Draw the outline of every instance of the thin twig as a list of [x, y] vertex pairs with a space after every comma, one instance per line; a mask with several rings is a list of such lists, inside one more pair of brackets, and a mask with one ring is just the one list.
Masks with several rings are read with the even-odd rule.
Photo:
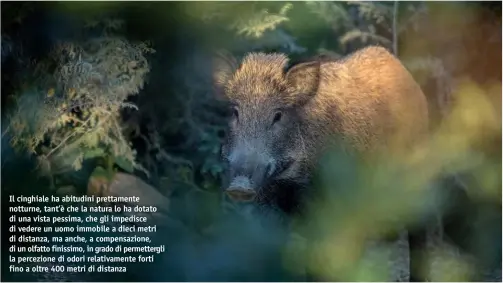
[[3, 132], [1, 137], [3, 138], [7, 133], [10, 129], [10, 125], [8, 126], [7, 127]]
[[[88, 134], [97, 129], [108, 120], [111, 116], [107, 116], [109, 117], [106, 117], [102, 120], [94, 127], [91, 129], [90, 129], [83, 133], [79, 139], [73, 143], [73, 144], [77, 144], [77, 141], [80, 142], [81, 139]], [[48, 158], [59, 148], [64, 144], [72, 137], [79, 132], [77, 131], [73, 131], [72, 134], [71, 134], [65, 138], [62, 142], [49, 152], [45, 157]], [[88, 123], [91, 119], [91, 117], [84, 122], [84, 125]]]
[[397, 1], [394, 2], [393, 17], [393, 51], [396, 57], [397, 56], [398, 58], [398, 33], [397, 24], [398, 12], [398, 8], [399, 2]]

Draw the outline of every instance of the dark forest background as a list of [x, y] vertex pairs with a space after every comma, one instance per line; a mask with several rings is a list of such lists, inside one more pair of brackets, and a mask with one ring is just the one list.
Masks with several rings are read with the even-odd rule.
[[[142, 186], [157, 190], [170, 201], [166, 208], [169, 222], [157, 241], [166, 244], [167, 252], [156, 264], [143, 267], [133, 266], [127, 274], [57, 274], [47, 275], [7, 274], [8, 264], [2, 264], [2, 280], [58, 280], [50, 276], [62, 276], [63, 280], [196, 281], [303, 280], [303, 266], [326, 280], [389, 280], [389, 274], [379, 265], [393, 248], [379, 246], [368, 262], [350, 264], [354, 237], [346, 235], [333, 239], [335, 231], [353, 231], [376, 224], [369, 220], [377, 214], [369, 204], [378, 202], [388, 209], [383, 214], [392, 215], [401, 209], [393, 194], [382, 191], [372, 199], [345, 199], [346, 203], [356, 202], [336, 211], [320, 209], [315, 213], [325, 228], [336, 219], [345, 225], [315, 231], [320, 239], [332, 238], [332, 244], [306, 249], [305, 238], [296, 234], [294, 244], [286, 230], [271, 217], [260, 220], [221, 196], [220, 182], [224, 168], [219, 159], [219, 152], [228, 114], [224, 105], [214, 99], [211, 77], [213, 54], [223, 49], [238, 57], [252, 51], [285, 52], [293, 61], [316, 55], [339, 58], [367, 45], [382, 45], [398, 56], [418, 81], [428, 98], [432, 120], [432, 130], [444, 137], [446, 126], [452, 135], [440, 141], [448, 149], [437, 152], [428, 167], [454, 170], [463, 189], [452, 219], [444, 229], [448, 240], [432, 249], [432, 281], [465, 280], [476, 274], [480, 280], [501, 279], [501, 2], [158, 2], [45, 2], [2, 2], [1, 50], [2, 146], [1, 154], [2, 186], [2, 246], [7, 246], [8, 195], [55, 194], [63, 195], [91, 193], [118, 176], [130, 175], [143, 181]], [[406, 259], [399, 259], [391, 272], [396, 280], [407, 280]], [[355, 170], [344, 171], [347, 180], [328, 183], [325, 187], [341, 184], [345, 186], [365, 177]], [[324, 168], [353, 168], [337, 159]], [[135, 184], [118, 180], [119, 185], [127, 188]], [[410, 203], [422, 203], [423, 199], [414, 199]], [[7, 262], [4, 248], [1, 261]]]

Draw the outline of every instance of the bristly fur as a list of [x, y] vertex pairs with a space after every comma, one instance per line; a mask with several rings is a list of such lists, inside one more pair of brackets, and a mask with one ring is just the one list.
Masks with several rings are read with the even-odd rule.
[[[215, 73], [215, 81], [222, 91], [220, 97], [239, 107], [239, 124], [234, 125], [230, 132], [229, 138], [224, 147], [236, 146], [243, 140], [262, 155], [267, 155], [279, 162], [286, 160], [295, 160], [278, 178], [283, 181], [306, 180], [318, 159], [319, 155], [332, 137], [336, 136], [349, 145], [348, 149], [364, 153], [368, 153], [383, 149], [406, 150], [413, 144], [425, 136], [428, 128], [428, 113], [425, 96], [413, 78], [397, 58], [381, 47], [370, 46], [338, 60], [317, 60], [296, 64], [288, 68], [288, 59], [286, 55], [277, 53], [251, 53], [245, 56], [239, 66], [234, 59], [221, 60]], [[271, 122], [273, 115], [279, 108], [284, 114], [284, 118], [276, 130], [271, 132]]]
[[[343, 151], [361, 153], [365, 157], [380, 153], [400, 155], [407, 152], [414, 144], [423, 140], [428, 134], [428, 112], [426, 98], [419, 86], [398, 59], [383, 48], [374, 46], [362, 49], [339, 60], [314, 60], [287, 68], [288, 58], [282, 54], [251, 53], [246, 56], [240, 65], [222, 63], [215, 73], [215, 81], [220, 91], [220, 97], [232, 102], [234, 114], [229, 123], [229, 134], [222, 147], [223, 158], [233, 164], [234, 176], [250, 178], [252, 189], [257, 191], [257, 204], [279, 208], [288, 214], [301, 212], [307, 196], [311, 195], [309, 183], [320, 155], [335, 137], [344, 142]], [[409, 244], [411, 256], [411, 278], [415, 278], [421, 252], [424, 248], [424, 232], [409, 230]], [[263, 168], [271, 168], [272, 163], [276, 174], [268, 175], [264, 174]]]
[[284, 70], [288, 63], [288, 59], [285, 55], [276, 53], [272, 54], [258, 53], [250, 53], [244, 58], [240, 67], [238, 68], [230, 79], [226, 87], [226, 91], [231, 99], [239, 98], [234, 95], [239, 95], [239, 93], [247, 93], [249, 98], [253, 97], [255, 99], [262, 100], [261, 98], [266, 99], [271, 93], [271, 89], [282, 91], [287, 87], [284, 81]]

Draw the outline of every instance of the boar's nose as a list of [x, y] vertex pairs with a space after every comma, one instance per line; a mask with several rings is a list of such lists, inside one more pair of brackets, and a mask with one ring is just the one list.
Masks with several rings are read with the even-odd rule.
[[272, 175], [274, 167], [273, 163], [269, 161], [265, 161], [257, 160], [257, 158], [248, 158], [244, 157], [242, 158], [238, 158], [230, 162], [230, 172], [231, 178], [242, 176], [249, 177], [251, 182], [253, 186], [258, 186], [262, 184], [264, 180], [268, 178]]
[[226, 191], [230, 197], [236, 200], [247, 200], [251, 199], [255, 196], [256, 192], [272, 174], [274, 170], [274, 166], [273, 162], [265, 162], [260, 160], [256, 155], [252, 157], [243, 157], [230, 160], [230, 179], [231, 183]]

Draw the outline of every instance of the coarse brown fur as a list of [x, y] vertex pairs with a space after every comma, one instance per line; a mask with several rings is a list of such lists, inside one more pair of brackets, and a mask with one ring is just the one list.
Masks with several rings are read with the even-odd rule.
[[[278, 179], [293, 181], [304, 177], [312, 169], [318, 158], [320, 153], [335, 134], [352, 148], [360, 152], [370, 153], [385, 149], [400, 153], [425, 136], [428, 130], [428, 113], [426, 99], [419, 86], [397, 58], [381, 47], [372, 46], [360, 50], [340, 60], [332, 61], [313, 61], [295, 65], [287, 70], [288, 58], [282, 54], [249, 53], [243, 60], [240, 66], [233, 60], [219, 63], [215, 77], [221, 95], [233, 105], [239, 106], [240, 125], [231, 123], [230, 138], [224, 147], [238, 139], [252, 140], [255, 138], [265, 140], [256, 150], [263, 151], [273, 147], [283, 148], [269, 153], [279, 160], [295, 160], [292, 164], [282, 172]], [[274, 135], [267, 136], [268, 128], [264, 119], [270, 119], [276, 109], [280, 109], [289, 115]]]
[[[219, 96], [230, 103], [233, 115], [229, 123], [229, 134], [222, 147], [222, 157], [230, 166], [228, 175], [241, 183], [229, 186], [233, 188], [247, 186], [256, 191], [255, 202], [279, 208], [287, 213], [298, 212], [305, 191], [309, 191], [309, 182], [320, 155], [335, 137], [340, 138], [348, 151], [355, 151], [367, 157], [380, 152], [401, 155], [428, 135], [428, 111], [426, 98], [419, 86], [398, 59], [383, 48], [372, 46], [357, 51], [339, 60], [316, 60], [289, 66], [287, 57], [283, 54], [249, 53], [239, 65], [232, 57], [217, 61], [214, 76]], [[418, 280], [425, 242], [424, 230], [409, 230], [409, 243], [411, 255], [411, 280]]]

